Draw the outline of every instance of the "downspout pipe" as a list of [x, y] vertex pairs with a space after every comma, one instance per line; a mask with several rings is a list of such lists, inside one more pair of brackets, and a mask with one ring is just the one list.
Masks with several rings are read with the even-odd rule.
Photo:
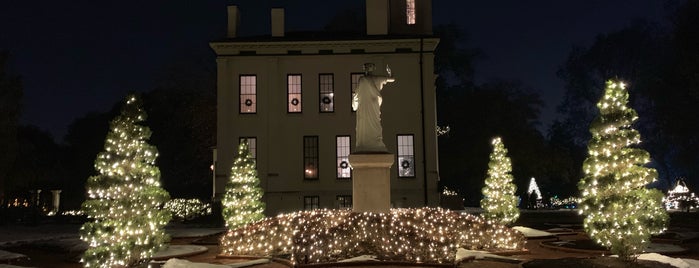
[[426, 140], [425, 117], [425, 108], [424, 85], [424, 71], [423, 64], [424, 42], [424, 37], [420, 37], [419, 65], [420, 92], [421, 100], [421, 111], [422, 149], [423, 155], [422, 159], [423, 165], [423, 183], [424, 201], [424, 205], [427, 206], [428, 204], [428, 192], [427, 163]]

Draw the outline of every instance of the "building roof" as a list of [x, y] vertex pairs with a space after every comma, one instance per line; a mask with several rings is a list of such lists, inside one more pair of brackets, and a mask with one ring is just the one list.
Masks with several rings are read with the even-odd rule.
[[285, 32], [285, 36], [281, 37], [277, 37], [269, 35], [246, 36], [231, 38], [225, 38], [212, 41], [216, 43], [225, 42], [273, 42], [310, 41], [361, 40], [374, 40], [397, 39], [433, 38], [437, 37], [433, 35], [368, 35], [364, 33], [354, 32], [304, 31], [293, 31], [291, 32]]

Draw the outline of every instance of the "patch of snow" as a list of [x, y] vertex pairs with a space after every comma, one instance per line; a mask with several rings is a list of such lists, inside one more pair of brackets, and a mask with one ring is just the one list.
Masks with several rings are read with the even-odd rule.
[[370, 255], [363, 255], [339, 261], [337, 262], [354, 262], [371, 261], [378, 261], [376, 258], [376, 256]]
[[655, 253], [645, 253], [639, 255], [638, 258], [640, 260], [644, 260], [655, 261], [668, 264], [680, 268], [694, 268], [699, 267], [699, 260], [689, 259], [675, 258]]
[[215, 264], [201, 263], [189, 262], [191, 261], [179, 259], [173, 258], [174, 259], [170, 259], [162, 266], [160, 267], [165, 268], [230, 268], [230, 266], [224, 265]]
[[28, 257], [27, 256], [23, 254], [0, 250], [0, 261], [5, 262], [21, 259], [28, 259]]
[[523, 233], [526, 238], [532, 238], [547, 237], [554, 236], [554, 234], [549, 232], [539, 230], [527, 227], [521, 226], [515, 226], [511, 228], [515, 230], [516, 230], [522, 233]]
[[161, 266], [163, 268], [235, 268], [251, 266], [269, 263], [271, 261], [268, 259], [258, 259], [254, 260], [235, 263], [227, 264], [217, 264], [201, 263], [193, 262], [186, 260], [178, 259], [174, 258], [170, 259]]
[[504, 261], [509, 262], [519, 262], [520, 260], [515, 258], [493, 254], [485, 251], [471, 250], [467, 250], [462, 248], [458, 248], [457, 251], [455, 261], [458, 262], [462, 261], [467, 258], [473, 257], [480, 260], [483, 259], [488, 259]]
[[0, 264], [0, 268], [30, 268], [32, 267], [18, 266], [6, 264]]
[[161, 250], [155, 254], [152, 258], [155, 259], [166, 259], [175, 257], [196, 255], [208, 251], [208, 247], [197, 245], [169, 245], [169, 246]]

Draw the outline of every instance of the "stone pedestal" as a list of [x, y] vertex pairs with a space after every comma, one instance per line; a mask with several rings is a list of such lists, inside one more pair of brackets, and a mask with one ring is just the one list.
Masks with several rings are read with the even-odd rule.
[[383, 153], [373, 154], [363, 154], [359, 153], [349, 155], [349, 161], [353, 172], [352, 176], [353, 190], [352, 201], [353, 199], [353, 212], [364, 212], [387, 213], [390, 211], [390, 194], [391, 190], [390, 183], [390, 169], [394, 162], [394, 154]]

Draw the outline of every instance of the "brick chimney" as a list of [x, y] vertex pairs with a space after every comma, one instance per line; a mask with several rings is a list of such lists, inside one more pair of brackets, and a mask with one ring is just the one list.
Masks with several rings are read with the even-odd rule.
[[284, 15], [284, 9], [282, 8], [272, 8], [271, 11], [271, 35], [274, 37], [283, 37], [285, 33], [284, 22], [285, 24]]
[[227, 8], [228, 16], [228, 20], [227, 37], [229, 38], [233, 38], [237, 37], [238, 26], [240, 22], [240, 15], [239, 10], [237, 6], [233, 5], [234, 6], [228, 6]]
[[388, 34], [389, 18], [389, 0], [366, 0], [366, 19], [367, 35], [384, 35]]

